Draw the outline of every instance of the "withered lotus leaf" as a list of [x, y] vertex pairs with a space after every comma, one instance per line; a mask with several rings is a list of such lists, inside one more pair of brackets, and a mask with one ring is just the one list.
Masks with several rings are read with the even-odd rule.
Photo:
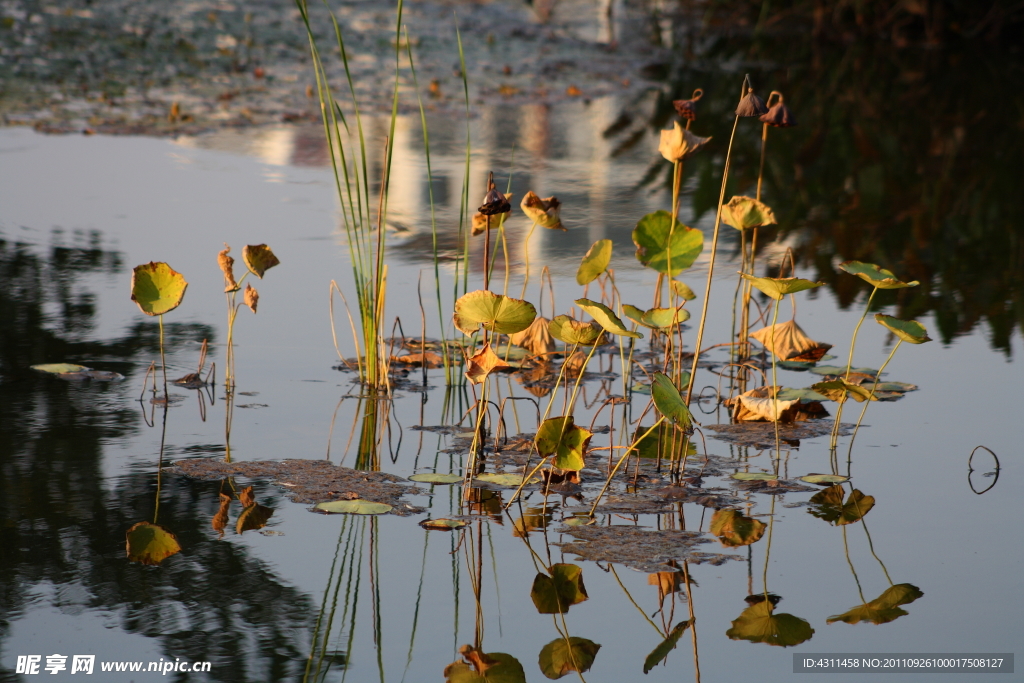
[[247, 245], [243, 247], [242, 254], [243, 260], [247, 268], [258, 277], [262, 279], [265, 271], [279, 264], [279, 260], [270, 248], [265, 244], [259, 244], [257, 245]]
[[560, 221], [560, 208], [561, 204], [557, 198], [553, 196], [548, 198], [542, 199], [532, 191], [527, 191], [521, 203], [521, 209], [535, 223], [549, 229], [567, 230]]
[[259, 299], [259, 295], [257, 290], [251, 286], [248, 282], [244, 291], [244, 302], [254, 314], [256, 313]]
[[487, 376], [493, 371], [503, 368], [507, 368], [511, 366], [504, 361], [492, 351], [490, 343], [488, 343], [477, 353], [468, 359], [466, 368], [465, 375], [472, 383], [477, 384], [484, 382]]
[[785, 361], [799, 360], [804, 361], [818, 361], [833, 345], [811, 340], [794, 320], [786, 322], [768, 326], [749, 335], [753, 339], [759, 342], [780, 360]]

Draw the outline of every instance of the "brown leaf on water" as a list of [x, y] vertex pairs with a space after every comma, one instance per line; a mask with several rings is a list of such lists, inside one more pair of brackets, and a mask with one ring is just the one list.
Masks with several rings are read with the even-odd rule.
[[467, 363], [465, 375], [472, 383], [477, 384], [483, 383], [489, 373], [498, 369], [512, 367], [493, 352], [489, 343], [488, 343], [476, 354], [470, 358]]
[[218, 253], [218, 263], [225, 279], [225, 287], [224, 291], [227, 293], [237, 291], [240, 287], [235, 280], [233, 273], [233, 269], [234, 259], [229, 254], [231, 247], [225, 242], [225, 249]]
[[244, 302], [252, 311], [255, 315], [257, 311], [259, 296], [257, 290], [247, 283], [244, 293]]
[[418, 367], [425, 366], [429, 368], [435, 368], [443, 366], [443, 358], [438, 354], [429, 351], [424, 353], [415, 353], [399, 356], [391, 356], [391, 362]]
[[779, 360], [815, 362], [822, 358], [833, 345], [815, 341], [808, 337], [795, 321], [791, 321], [774, 325], [774, 344], [773, 340], [773, 326], [768, 326], [749, 335], [752, 338], [759, 342], [769, 351], [775, 354]]
[[774, 396], [778, 391], [778, 387], [763, 386], [750, 390], [739, 395], [725, 400], [724, 404], [732, 408], [736, 419], [742, 421], [763, 421], [774, 422], [777, 409], [779, 422], [791, 422], [796, 421], [797, 414], [802, 407], [800, 400], [775, 400]]
[[238, 498], [243, 508], [246, 508], [256, 504], [252, 486], [248, 486], [239, 491]]
[[510, 336], [510, 342], [514, 345], [528, 349], [534, 356], [548, 354], [555, 351], [556, 346], [548, 328], [550, 320], [539, 315], [528, 328]]
[[224, 493], [220, 493], [220, 503], [218, 511], [213, 518], [211, 522], [211, 527], [222, 536], [228, 520], [230, 503], [232, 499], [230, 495]]

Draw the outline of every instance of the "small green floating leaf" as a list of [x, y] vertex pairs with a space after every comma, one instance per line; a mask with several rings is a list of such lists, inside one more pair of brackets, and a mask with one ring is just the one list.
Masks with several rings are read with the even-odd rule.
[[592, 346], [599, 341], [603, 333], [603, 329], [594, 323], [578, 321], [566, 315], [558, 315], [549, 322], [548, 329], [551, 336], [567, 344], [572, 345]]
[[457, 300], [455, 305], [454, 324], [459, 330], [468, 335], [474, 334], [482, 324], [488, 331], [501, 334], [513, 334], [528, 328], [536, 317], [536, 309], [529, 302], [496, 294], [486, 290], [478, 290], [464, 295]]
[[580, 471], [585, 466], [584, 458], [587, 447], [592, 437], [591, 431], [575, 425], [573, 416], [549, 418], [543, 421], [536, 434], [535, 440], [538, 453], [543, 457], [554, 456], [554, 466], [564, 470]]
[[542, 573], [536, 575], [531, 591], [531, 598], [540, 614], [560, 614], [568, 612], [571, 606], [589, 599], [582, 581], [582, 568], [572, 564], [555, 564], [550, 569], [550, 575]]
[[[673, 277], [692, 265], [703, 250], [703, 232], [686, 226], [676, 219], [674, 232], [672, 229], [672, 217], [669, 212], [662, 210], [647, 215], [640, 219], [632, 234], [633, 241], [637, 248], [636, 257], [643, 265], [651, 268], [658, 272]], [[669, 273], [669, 263], [671, 259], [671, 273]], [[671, 232], [671, 245], [669, 242]]]
[[733, 196], [728, 203], [722, 206], [722, 221], [735, 228], [741, 230], [778, 223], [771, 208], [757, 199], [745, 196]]
[[683, 282], [678, 280], [672, 280], [670, 284], [673, 292], [682, 299], [688, 301], [696, 299], [696, 295], [690, 287]]
[[[502, 486], [517, 487], [523, 482], [523, 475], [514, 473], [484, 473], [474, 476], [475, 481]], [[535, 483], [541, 480], [538, 476], [533, 476], [527, 483]]]
[[912, 344], [921, 344], [932, 340], [927, 335], [927, 331], [924, 326], [915, 320], [906, 321], [890, 316], [879, 313], [874, 316], [876, 321], [889, 330], [902, 340]]
[[154, 316], [162, 315], [176, 308], [181, 302], [188, 284], [182, 275], [163, 262], [151, 262], [134, 267], [131, 282], [131, 299], [136, 302], [142, 312], [147, 315]]
[[446, 518], [435, 518], [431, 519], [423, 520], [418, 524], [422, 527], [429, 530], [437, 530], [450, 531], [462, 528], [469, 524], [462, 520]]
[[52, 363], [48, 364], [30, 365], [31, 369], [50, 374], [60, 374], [77, 373], [90, 370], [88, 367], [69, 363]]
[[575, 303], [584, 311], [593, 317], [604, 330], [610, 333], [633, 338], [640, 339], [644, 338], [643, 334], [630, 331], [626, 328], [619, 317], [610, 309], [606, 305], [584, 298], [576, 299]]
[[664, 416], [682, 429], [685, 434], [691, 434], [693, 430], [693, 418], [681, 395], [679, 390], [668, 376], [660, 372], [655, 372], [652, 384], [652, 398], [659, 412]]
[[243, 260], [248, 270], [262, 279], [265, 271], [281, 263], [269, 247], [265, 244], [247, 245], [243, 247], [242, 252]]
[[738, 472], [731, 475], [731, 479], [742, 481], [770, 481], [777, 480], [778, 476], [770, 473], [752, 472]]
[[752, 642], [784, 647], [794, 646], [804, 642], [812, 637], [814, 630], [807, 621], [790, 614], [774, 614], [774, 607], [769, 600], [756, 603], [744, 610], [738, 618], [732, 622], [732, 627], [725, 634], [732, 640], [746, 640]]
[[844, 503], [844, 495], [845, 491], [841, 485], [833, 485], [812, 496], [808, 512], [814, 516], [838, 526], [855, 523], [864, 517], [874, 506], [876, 500], [871, 496], [866, 495], [857, 489], [853, 489]]
[[583, 258], [576, 275], [576, 282], [582, 286], [591, 282], [606, 271], [611, 259], [613, 244], [611, 239], [602, 239], [594, 243]]
[[738, 273], [745, 279], [749, 281], [759, 290], [766, 295], [776, 300], [780, 300], [787, 295], [823, 286], [825, 282], [815, 282], [801, 278], [779, 278], [755, 277], [745, 273]]
[[684, 620], [676, 625], [669, 634], [645, 659], [643, 670], [644, 674], [648, 674], [654, 667], [667, 658], [668, 654], [677, 646], [679, 640], [690, 624], [690, 620]]
[[841, 378], [839, 378], [813, 384], [810, 389], [826, 397], [830, 400], [842, 403], [849, 397], [853, 397], [856, 402], [863, 402], [867, 400], [877, 400], [877, 397], [873, 396], [870, 391], [859, 385], [853, 384]]
[[460, 475], [454, 474], [428, 473], [414, 474], [408, 478], [412, 481], [433, 484], [452, 484], [462, 482], [464, 478]]
[[802, 481], [813, 484], [822, 485], [833, 485], [843, 483], [849, 480], [849, 477], [832, 474], [816, 474], [812, 473], [798, 478]]
[[888, 623], [909, 613], [898, 606], [912, 603], [925, 594], [917, 587], [908, 583], [892, 585], [877, 599], [853, 608], [843, 614], [831, 616], [826, 620], [829, 624], [839, 622], [854, 624], [861, 622], [880, 624]]
[[854, 275], [880, 289], [894, 289], [918, 286], [919, 281], [904, 282], [900, 280], [890, 271], [876, 265], [855, 261], [840, 263], [839, 267], [846, 272]]
[[129, 561], [136, 562], [147, 565], [158, 565], [166, 558], [179, 552], [181, 548], [174, 534], [163, 527], [147, 522], [139, 522], [130, 528], [126, 534], [126, 553]]
[[574, 672], [585, 673], [591, 668], [601, 645], [587, 639], [579, 637], [569, 637], [568, 642], [563, 638], [558, 638], [544, 646], [539, 655], [539, 664], [541, 671], [547, 678], [555, 680]]
[[739, 547], [753, 544], [762, 538], [766, 527], [764, 523], [756, 519], [743, 515], [740, 511], [731, 509], [720, 509], [715, 511], [710, 526], [710, 532], [719, 538], [720, 542], [727, 547]]
[[369, 515], [383, 514], [390, 511], [394, 508], [390, 505], [359, 499], [353, 500], [343, 500], [324, 502], [317, 504], [314, 509], [323, 512], [335, 514], [336, 513], [348, 514]]

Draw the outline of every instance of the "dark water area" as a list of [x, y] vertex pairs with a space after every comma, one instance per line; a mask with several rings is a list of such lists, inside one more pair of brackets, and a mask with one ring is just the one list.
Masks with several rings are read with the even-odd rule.
[[[580, 295], [572, 274], [593, 240], [611, 238], [624, 298], [647, 302], [655, 277], [635, 262], [630, 234], [640, 215], [668, 206], [672, 171], [656, 152], [658, 131], [670, 125], [673, 101], [704, 89], [693, 131], [714, 141], [684, 166], [683, 220], [705, 231], [705, 255], [684, 278], [701, 294], [723, 160], [743, 73], [762, 95], [782, 91], [800, 126], [769, 130], [763, 196], [779, 216], [779, 228], [761, 232], [764, 274], [777, 274], [791, 248], [798, 274], [827, 284], [799, 301], [799, 318], [815, 338], [828, 338], [839, 365], [870, 288], [835, 267], [846, 259], [876, 263], [921, 286], [878, 293], [872, 310], [922, 321], [937, 343], [899, 350], [886, 378], [919, 385], [898, 402], [872, 404], [856, 445], [840, 440], [841, 467], [876, 505], [847, 526], [809, 513], [818, 486], [773, 493], [737, 485], [730, 473], [771, 469], [772, 449], [731, 442], [705, 429], [713, 465], [703, 488], [719, 505], [657, 498], [667, 478], [645, 464], [639, 486], [619, 492], [594, 525], [625, 536], [602, 543], [616, 560], [565, 552], [572, 520], [590, 505], [604, 472], [605, 451], [587, 473], [584, 501], [538, 493], [503, 512], [513, 489], [427, 486], [408, 496], [407, 516], [318, 515], [289, 499], [289, 484], [261, 478], [190, 479], [167, 467], [175, 461], [208, 458], [241, 462], [303, 458], [397, 474], [462, 472], [468, 449], [464, 416], [477, 394], [445, 387], [443, 371], [410, 369], [399, 377], [394, 402], [369, 400], [337, 366], [326, 313], [326, 282], [335, 277], [347, 290], [348, 263], [320, 130], [316, 126], [224, 131], [170, 142], [143, 138], [47, 137], [16, 128], [0, 130], [0, 186], [9, 188], [0, 216], [0, 682], [36, 680], [16, 671], [18, 656], [96, 653], [98, 661], [211, 661], [209, 673], [174, 673], [181, 681], [440, 681], [464, 644], [517, 658], [529, 681], [546, 680], [543, 649], [572, 635], [602, 646], [583, 680], [819, 680], [792, 672], [792, 652], [1008, 653], [1018, 647], [1019, 577], [1024, 558], [1013, 537], [1017, 440], [1014, 391], [1024, 318], [1024, 225], [1016, 175], [1024, 149], [1024, 96], [1015, 90], [1024, 62], [1014, 45], [950, 39], [941, 47], [764, 30], [755, 36], [709, 37], [683, 16], [657, 25], [672, 47], [645, 65], [645, 88], [583, 102], [479, 106], [471, 125], [475, 198], [488, 169], [519, 198], [528, 188], [563, 199], [569, 232], [527, 236], [521, 216], [510, 227], [512, 293], [518, 293], [527, 253], [533, 267], [527, 299], [535, 302], [539, 268], [551, 266], [556, 314]], [[438, 203], [445, 303], [449, 304], [465, 149], [463, 120], [431, 115], [435, 178], [425, 176], [418, 115], [401, 119], [388, 311], [418, 335], [417, 285], [431, 289], [431, 238], [425, 188], [433, 186]], [[225, 240], [235, 247], [266, 240], [283, 261], [259, 283], [263, 302], [237, 329], [238, 389], [173, 387], [167, 408], [140, 396], [149, 364], [160, 361], [158, 326], [128, 299], [132, 265], [165, 259], [191, 280], [184, 304], [165, 321], [170, 378], [194, 372], [201, 342], [207, 339], [222, 383], [226, 327], [215, 255]], [[593, 439], [605, 448], [645, 410], [646, 394], [611, 415], [601, 400], [623, 390], [617, 354], [604, 354], [585, 383], [578, 422], [613, 427]], [[709, 339], [726, 342], [739, 250], [734, 230], [723, 225]], [[127, 560], [126, 531], [143, 520], [170, 528], [182, 550], [154, 567]], [[552, 566], [575, 566], [586, 579], [583, 598], [560, 616], [537, 609], [537, 577], [557, 574]], [[755, 192], [762, 126], [740, 121], [727, 196]], [[774, 529], [753, 545], [729, 547], [708, 531], [715, 510], [738, 510]], [[827, 436], [789, 440], [781, 462], [785, 480], [829, 469]], [[643, 562], [622, 550], [646, 531], [698, 535], [705, 541], [670, 560], [652, 550]], [[776, 648], [740, 630], [757, 625], [757, 597], [770, 591], [782, 596]], [[223, 497], [247, 487], [272, 516], [246, 530], [234, 502], [217, 528]], [[67, 381], [29, 368], [57, 361], [123, 374], [124, 381]], [[856, 366], [879, 367], [894, 343], [873, 329], [858, 340]], [[535, 432], [534, 404], [509, 400], [508, 435]], [[663, 665], [644, 671], [648, 655], [685, 619], [694, 618]], [[874, 600], [875, 623], [833, 623], [832, 617]], [[716, 388], [729, 355], [719, 349], [696, 386]], [[729, 412], [712, 399], [698, 402], [701, 424], [729, 423]], [[416, 524], [427, 516], [464, 519], [463, 532], [427, 531]], [[518, 380], [501, 378], [498, 397], [539, 398]], [[99, 680], [156, 680], [158, 673], [97, 673]], [[780, 383], [799, 388], [819, 379], [780, 369]], [[488, 462], [515, 472], [511, 447]], [[438, 336], [438, 310], [425, 314], [427, 336]], [[479, 240], [470, 249], [471, 277], [478, 278]], [[908, 585], [904, 602], [882, 599], [895, 587]], [[998, 453], [1000, 469], [983, 450], [967, 460], [978, 443]], [[885, 680], [919, 680], [922, 674], [893, 674]], [[51, 680], [76, 680], [67, 669]]]

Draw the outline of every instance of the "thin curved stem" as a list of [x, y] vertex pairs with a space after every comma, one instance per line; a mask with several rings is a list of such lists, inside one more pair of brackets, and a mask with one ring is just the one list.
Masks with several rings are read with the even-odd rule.
[[848, 477], [849, 475], [849, 464], [852, 456], [853, 444], [869, 404], [871, 403], [875, 395], [882, 374], [885, 368], [893, 357], [896, 351], [902, 343], [903, 339], [899, 339], [897, 343], [877, 372], [869, 397], [865, 402], [853, 432], [849, 446], [848, 455]]

